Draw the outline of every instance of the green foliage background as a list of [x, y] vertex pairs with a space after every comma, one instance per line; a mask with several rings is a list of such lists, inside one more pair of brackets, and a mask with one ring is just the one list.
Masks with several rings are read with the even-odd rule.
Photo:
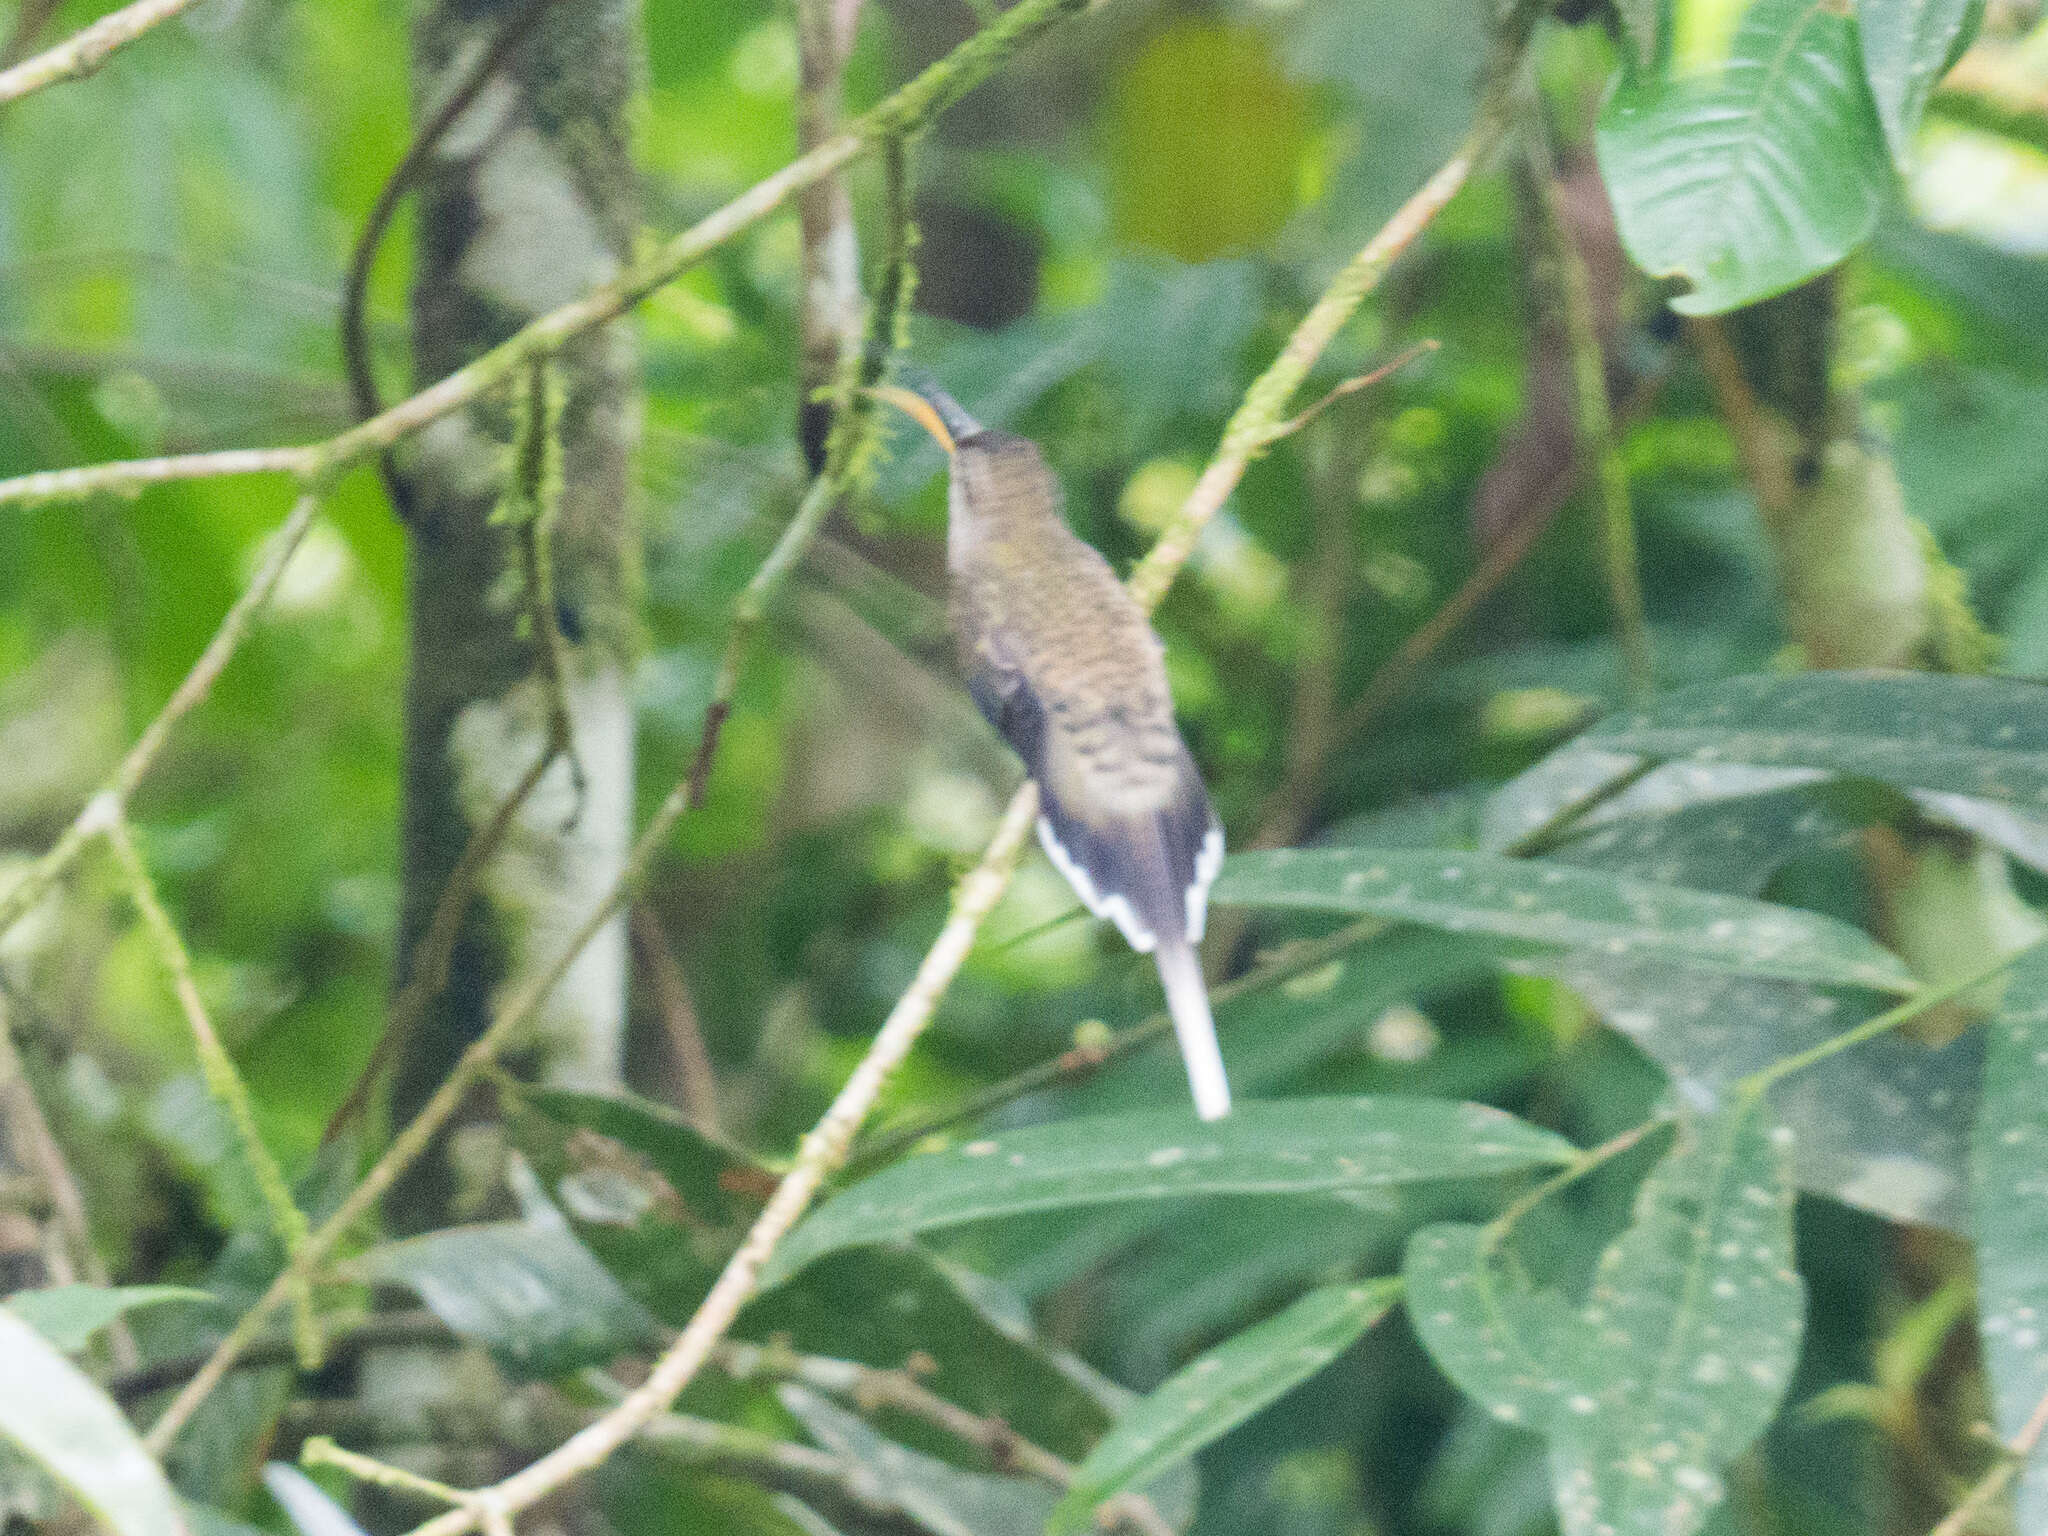
[[[1312, 715], [1339, 721], [1304, 795], [1300, 860], [1232, 865], [1218, 903], [1245, 913], [1237, 967], [1278, 955], [1267, 980], [1218, 1009], [1239, 1093], [1296, 1106], [1272, 1133], [1356, 1138], [1354, 1095], [1393, 1108], [1390, 1134], [1422, 1167], [1318, 1183], [1260, 1173], [1256, 1112], [1206, 1162], [1162, 1042], [951, 1121], [989, 1085], [1149, 1017], [1156, 982], [1032, 860], [855, 1155], [873, 1209], [830, 1208], [735, 1336], [889, 1369], [920, 1356], [931, 1389], [1085, 1462], [1084, 1489], [1114, 1460], [1172, 1524], [1290, 1536], [1545, 1532], [1575, 1471], [1635, 1455], [1620, 1434], [1667, 1427], [1702, 1482], [1602, 1487], [1624, 1529], [1863, 1533], [1928, 1527], [1991, 1464], [1972, 1425], [2013, 1433], [2042, 1394], [2032, 1306], [2042, 1304], [2038, 1171], [2000, 1149], [2039, 1134], [2038, 964], [1996, 998], [1967, 992], [1964, 1040], [1880, 1039], [1772, 1092], [1792, 1152], [1740, 1083], [2039, 930], [2047, 757], [2036, 695], [2017, 681], [1905, 680], [1898, 693], [1792, 677], [1804, 657], [1737, 438], [1667, 310], [1684, 284], [1593, 261], [1639, 550], [1658, 697], [1633, 696], [1588, 495], [1569, 500], [1504, 586], [1365, 730], [1343, 730], [1344, 706], [1474, 570], [1488, 527], [1483, 486], [1544, 433], [1540, 361], [1554, 329], [1512, 156], [1489, 163], [1343, 335], [1310, 380], [1312, 398], [1424, 338], [1440, 347], [1262, 456], [1209, 533], [1159, 621], [1185, 732], [1241, 844], [1292, 783]], [[630, 1104], [508, 1087], [506, 1125], [528, 1171], [524, 1210], [375, 1246], [333, 1276], [337, 1307], [408, 1291], [512, 1380], [568, 1381], [679, 1324], [906, 982], [1018, 772], [956, 687], [941, 630], [942, 466], [909, 432], [827, 536], [745, 671], [706, 804], [684, 822], [646, 895], [675, 944], [717, 1070], [722, 1134], [708, 1139], [662, 1111], [678, 1096], [649, 987], [637, 988]], [[1039, 440], [1068, 488], [1071, 521], [1127, 569], [1165, 522], [1245, 389], [1340, 262], [1456, 147], [1476, 108], [1488, 19], [1477, 0], [1117, 4], [1049, 35], [916, 147], [926, 294], [955, 316], [919, 313], [910, 349], [979, 414]], [[2048, 231], [2040, 110], [1987, 121], [1981, 101], [1931, 84], [1978, 23], [1967, 5], [1926, 7], [1864, 79], [1855, 19], [1801, 3], [1622, 5], [1615, 25], [1548, 25], [1538, 34], [1531, 108], [1553, 124], [1560, 168], [1581, 190], [1604, 177], [1635, 261], [1693, 282], [1689, 311], [1744, 305], [1793, 287], [1843, 259], [1825, 365], [1894, 467], [1959, 611], [1993, 635], [2009, 679], [2048, 672]], [[348, 424], [333, 325], [352, 234], [406, 142], [405, 15], [391, 4], [209, 0], [89, 80], [0, 108], [0, 473], [252, 442], [314, 440]], [[317, 1215], [350, 1170], [317, 1155], [320, 1133], [368, 1058], [388, 1003], [405, 601], [404, 537], [371, 474], [345, 479], [272, 610], [136, 804], [145, 846], [266, 1138]], [[263, 1208], [112, 868], [98, 859], [0, 943], [8, 1020], [119, 1284], [197, 1287], [126, 1314], [145, 1361], [182, 1358], [215, 1336], [276, 1265]], [[0, 514], [0, 880], [45, 848], [192, 662], [283, 514], [277, 491], [227, 479]], [[792, 217], [722, 249], [638, 310], [646, 391], [642, 798], [650, 805], [688, 768], [735, 597], [800, 497], [797, 231]], [[1080, 1517], [927, 1424], [714, 1377], [687, 1412], [823, 1447], [908, 1489], [893, 1524], [761, 1480], [637, 1450], [605, 1469], [593, 1496], [623, 1536], [696, 1530], [968, 1529], [984, 1536]], [[729, 200], [794, 154], [792, 17], [769, 0], [646, 0], [647, 75], [637, 128], [650, 232], [671, 232]], [[256, 1470], [290, 1456], [357, 1384], [343, 1375], [235, 1377], [190, 1433], [171, 1469], [195, 1529], [288, 1528]], [[1994, 869], [1995, 907], [1906, 943], [1867, 856], [1877, 828], [1935, 838]], [[1497, 1282], [1549, 1376], [1510, 1390], [1452, 1303], [1417, 1327], [1375, 1278]], [[869, 6], [847, 84], [854, 105], [875, 98], [975, 25], [974, 7]], [[1715, 1356], [1693, 1330], [1738, 1324], [1787, 1377], [1744, 1397], [1635, 1377], [1628, 1347]], [[1769, 1295], [1719, 1312], [1672, 1278], [1739, 1187], [1764, 1192], [1742, 1233]], [[1113, 1117], [1034, 1205], [976, 1148], [1084, 1116]], [[1569, 1154], [1654, 1119], [1656, 1130], [1515, 1226], [1511, 1263], [1477, 1227]], [[1723, 179], [1672, 187], [1658, 167], [1730, 104], [1799, 147], [1782, 160], [1722, 143]], [[1527, 1154], [1469, 1167], [1471, 1125], [1409, 1124], [1415, 1098], [1493, 1105]], [[1713, 761], [1619, 795], [1538, 848], [1522, 842], [1634, 762], [1629, 753]], [[391, 240], [370, 288], [373, 334], [397, 378], [409, 232]], [[1995, 45], [2043, 91], [2043, 36], [2028, 5], [1994, 6], [1979, 49]], [[107, 1380], [106, 1310], [28, 1318]], [[45, 1520], [58, 1506], [36, 1475], [0, 1464], [0, 1518]], [[1970, 1179], [2011, 1223], [1977, 1232], [1981, 1349], [1971, 1330]], [[1130, 1393], [1208, 1428], [1160, 1452]], [[1207, 1171], [1154, 1200], [1128, 1196], [1167, 1153]], [[1756, 108], [1758, 58], [1817, 82]], [[1222, 1408], [1195, 1392], [1189, 1362], [1221, 1344]], [[892, 1175], [918, 1198], [955, 1198], [943, 1221], [888, 1204]], [[1536, 933], [1512, 915], [1561, 902], [1570, 933]], [[1607, 1301], [1651, 1331], [1603, 1340]], [[880, 177], [851, 180], [868, 241]]]

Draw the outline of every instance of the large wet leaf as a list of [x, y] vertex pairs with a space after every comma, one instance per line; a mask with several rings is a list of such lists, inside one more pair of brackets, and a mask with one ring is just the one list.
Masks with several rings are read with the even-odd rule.
[[1892, 157], [1901, 172], [1910, 171], [1913, 140], [1933, 89], [1982, 15], [1983, 0], [1859, 0], [1856, 12], [1864, 69]]
[[1497, 1417], [1542, 1431], [1550, 1442], [1555, 1497], [1566, 1536], [1604, 1531], [1679, 1536], [1698, 1530], [1722, 1496], [1721, 1469], [1762, 1433], [1789, 1383], [1803, 1327], [1805, 1293], [1792, 1264], [1791, 1187], [1783, 1145], [1761, 1100], [1745, 1098], [1719, 1114], [1682, 1127], [1679, 1143], [1643, 1184], [1630, 1227], [1602, 1254], [1585, 1304], [1573, 1311], [1552, 1292], [1533, 1292], [1505, 1266], [1484, 1229], [1458, 1225], [1428, 1228], [1411, 1242], [1406, 1269], [1410, 1314], [1421, 1337], [1447, 1374]]
[[1020, 1478], [964, 1471], [884, 1437], [859, 1417], [819, 1395], [796, 1385], [785, 1385], [779, 1392], [783, 1405], [823, 1447], [861, 1471], [872, 1499], [929, 1536], [1041, 1536], [1057, 1494], [1045, 1484]]
[[[1772, 1090], [1778, 1119], [1795, 1131], [1794, 1169], [1799, 1186], [1898, 1221], [1966, 1230], [1966, 1149], [1982, 1054], [1982, 1039], [1972, 1031], [1937, 1049], [1896, 1033], [1872, 1040], [1800, 1072]], [[1666, 1071], [1683, 1102], [1703, 1112], [1717, 1106], [1743, 1078], [1855, 1026], [1877, 1010], [1870, 1000], [1797, 985], [1582, 953], [1539, 967], [1575, 988], [1610, 1026], [1625, 1034]]]
[[377, 1247], [355, 1262], [369, 1278], [408, 1285], [456, 1335], [484, 1344], [509, 1369], [530, 1377], [544, 1377], [611, 1360], [623, 1352], [650, 1344], [659, 1334], [652, 1317], [629, 1296], [556, 1215], [525, 1220], [454, 1227]]
[[1831, 0], [1753, 0], [1733, 34], [1725, 58], [1695, 59], [1676, 49], [1662, 69], [1622, 81], [1602, 112], [1595, 144], [1623, 241], [1634, 260], [1653, 276], [1685, 278], [1692, 287], [1673, 307], [1690, 314], [1716, 314], [1782, 292], [1841, 260], [1867, 238], [1887, 197], [1891, 172], [1879, 126], [1864, 88], [1854, 20]]
[[83, 1349], [93, 1335], [129, 1310], [176, 1301], [215, 1304], [218, 1300], [209, 1292], [188, 1287], [161, 1285], [111, 1287], [76, 1284], [12, 1293], [1, 1306], [27, 1322], [59, 1348], [71, 1354]]
[[1889, 990], [1910, 990], [1912, 980], [1899, 960], [1854, 927], [1812, 912], [1544, 862], [1473, 852], [1337, 848], [1247, 853], [1228, 861], [1212, 898], [1225, 905], [1296, 906], [1365, 913], [1551, 948], [1590, 948], [1610, 955], [1652, 957], [1770, 977]]
[[669, 1185], [688, 1213], [701, 1221], [721, 1223], [737, 1219], [733, 1198], [736, 1189], [772, 1182], [772, 1175], [743, 1151], [710, 1136], [668, 1107], [630, 1095], [609, 1095], [539, 1087], [521, 1087], [520, 1100], [555, 1122], [601, 1134], [642, 1155]]
[[1067, 1458], [1078, 1458], [1111, 1421], [1111, 1411], [1033, 1332], [1029, 1312], [982, 1278], [910, 1244], [853, 1248], [822, 1257], [797, 1277], [750, 1302], [735, 1325], [735, 1337], [752, 1341], [782, 1340], [800, 1351], [892, 1370], [918, 1355], [933, 1367], [924, 1383], [943, 1398], [982, 1416], [1002, 1419], [1027, 1438]]
[[53, 1344], [22, 1318], [0, 1308], [0, 1415], [0, 1434], [67, 1489], [78, 1502], [120, 1536], [185, 1536], [185, 1525], [168, 1482], [113, 1401]]
[[1904, 674], [1805, 673], [1741, 677], [1672, 692], [1644, 709], [1617, 714], [1595, 726], [1582, 739], [1588, 747], [1704, 762], [1813, 767], [1872, 778], [1903, 787], [1934, 790], [2033, 808], [2048, 806], [2048, 688], [2015, 679]]
[[1052, 1517], [1053, 1531], [1081, 1530], [1101, 1503], [1195, 1453], [1328, 1364], [1384, 1315], [1399, 1295], [1399, 1281], [1381, 1280], [1328, 1286], [1306, 1294], [1283, 1311], [1206, 1352], [1129, 1408], [1088, 1456]]
[[1203, 1124], [1187, 1110], [1152, 1111], [1052, 1123], [908, 1158], [827, 1201], [779, 1248], [762, 1281], [771, 1286], [827, 1252], [854, 1244], [879, 1243], [983, 1218], [1099, 1204], [1207, 1195], [1331, 1191], [1505, 1173], [1565, 1161], [1573, 1150], [1563, 1139], [1485, 1106], [1426, 1099], [1358, 1097], [1242, 1104], [1224, 1119]]
[[[1497, 966], [1501, 947], [1481, 937], [1403, 927], [1377, 932], [1322, 963], [1217, 1004], [1215, 1020], [1234, 1090], [1246, 1097], [1278, 1086], [1334, 1052], [1351, 1045], [1385, 1009], [1490, 974]], [[1177, 1104], [1186, 1097], [1186, 1071], [1169, 1036], [1154, 1046], [1110, 1066], [1068, 1094], [1076, 1113], [1105, 1113], [1139, 1103]]]
[[[2048, 954], [2037, 952], [2016, 965], [2007, 982], [2003, 1005], [1988, 1023], [1984, 1078], [1971, 1163], [1973, 1222], [1977, 1251], [1979, 1327], [2000, 1436], [2013, 1436], [2048, 1393], [2048, 1270], [2041, 1257], [2048, 1249], [2048, 1045]], [[2048, 1530], [2048, 1458], [2037, 1452], [2019, 1479], [2017, 1530]]]

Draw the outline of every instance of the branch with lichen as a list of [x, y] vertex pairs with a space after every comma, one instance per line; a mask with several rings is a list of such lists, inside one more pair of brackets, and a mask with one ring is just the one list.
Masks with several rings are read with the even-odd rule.
[[[176, 998], [192, 1034], [204, 1084], [227, 1115], [237, 1144], [251, 1172], [284, 1253], [289, 1258], [303, 1248], [310, 1228], [295, 1201], [280, 1166], [262, 1139], [247, 1087], [214, 1027], [198, 989], [188, 950], [161, 900], [123, 809], [111, 796], [101, 796], [91, 808], [98, 833], [105, 838], [121, 870], [131, 898], [171, 980]], [[295, 1344], [302, 1370], [317, 1369], [322, 1352], [309, 1275], [300, 1275], [292, 1293]]]
[[730, 712], [746, 653], [773, 597], [847, 493], [867, 475], [877, 445], [873, 402], [864, 391], [882, 380], [891, 353], [900, 345], [916, 277], [912, 261], [916, 233], [911, 220], [906, 149], [901, 137], [893, 137], [884, 144], [887, 255], [863, 331], [846, 337], [830, 396], [831, 420], [825, 438], [824, 465], [779, 539], [736, 600], [731, 627], [705, 711], [689, 780], [693, 802], [702, 801], [725, 721]]

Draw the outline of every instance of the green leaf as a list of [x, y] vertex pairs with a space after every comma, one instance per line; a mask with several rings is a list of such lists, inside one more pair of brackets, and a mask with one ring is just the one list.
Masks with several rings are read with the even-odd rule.
[[622, 1352], [650, 1343], [658, 1334], [652, 1317], [634, 1301], [556, 1216], [450, 1228], [374, 1248], [355, 1262], [369, 1278], [408, 1285], [457, 1335], [484, 1344], [508, 1368], [528, 1377], [545, 1377], [613, 1359]]
[[[2044, 1159], [2048, 1159], [2048, 953], [2037, 951], [2018, 963], [2007, 979], [2003, 1004], [1987, 1024], [1987, 1054], [1971, 1164], [1971, 1186], [1976, 1248], [1979, 1327], [2000, 1436], [2015, 1435], [2048, 1391], [2048, 1265], [2048, 1182], [2043, 1179]], [[2016, 1530], [2048, 1530], [2048, 1467], [2038, 1453], [2020, 1476]]]
[[185, 1526], [169, 1484], [113, 1401], [55, 1346], [22, 1318], [0, 1308], [0, 1356], [7, 1368], [0, 1372], [0, 1433], [56, 1479], [87, 1509], [121, 1536], [185, 1536]]
[[1387, 1312], [1399, 1294], [1399, 1281], [1385, 1280], [1329, 1286], [1310, 1292], [1279, 1313], [1200, 1356], [1122, 1415], [1078, 1470], [1070, 1490], [1052, 1514], [1052, 1531], [1081, 1530], [1101, 1503], [1199, 1451], [1336, 1358]]
[[526, 1105], [559, 1124], [592, 1131], [615, 1140], [645, 1157], [670, 1185], [687, 1210], [703, 1220], [719, 1223], [735, 1220], [733, 1186], [742, 1180], [758, 1187], [773, 1176], [744, 1151], [705, 1134], [670, 1108], [628, 1094], [611, 1095], [538, 1087], [521, 1087], [520, 1098]]
[[1595, 145], [1624, 243], [1636, 263], [1653, 275], [1685, 277], [1694, 286], [1672, 306], [1688, 314], [1716, 314], [1786, 290], [1839, 261], [1868, 237], [1886, 198], [1891, 174], [1879, 128], [1864, 92], [1853, 20], [1831, 0], [1755, 0], [1743, 14], [1725, 58], [1701, 62], [1674, 55], [1658, 73], [1623, 80], [1601, 113]]
[[893, 1370], [920, 1352], [936, 1367], [924, 1383], [940, 1396], [979, 1415], [1001, 1419], [1027, 1438], [1069, 1459], [1079, 1458], [1111, 1422], [1111, 1412], [1032, 1331], [1028, 1310], [1003, 1305], [1000, 1293], [986, 1280], [911, 1244], [859, 1247], [824, 1256], [794, 1279], [749, 1302], [733, 1328], [736, 1338], [758, 1341], [781, 1339], [796, 1350]]
[[24, 1320], [60, 1349], [72, 1354], [84, 1348], [94, 1334], [128, 1310], [170, 1301], [191, 1301], [213, 1304], [218, 1300], [208, 1291], [179, 1286], [159, 1285], [108, 1287], [79, 1284], [13, 1293], [6, 1299], [3, 1308]]
[[1902, 173], [1910, 171], [1912, 142], [1932, 91], [1981, 17], [1983, 0], [1860, 0], [1856, 13], [1864, 69], [1894, 163]]
[[[296, 1467], [280, 1462], [269, 1462], [262, 1470], [262, 1480], [265, 1487], [284, 1510], [301, 1536], [367, 1536], [360, 1524], [329, 1495]], [[203, 1531], [196, 1536], [208, 1536]]]
[[1410, 1238], [1404, 1261], [1405, 1304], [1416, 1333], [1444, 1374], [1499, 1422], [1541, 1431], [1548, 1429], [1563, 1404], [1592, 1398], [1577, 1381], [1590, 1347], [1584, 1324], [1556, 1292], [1532, 1290], [1518, 1267], [1500, 1264], [1489, 1247], [1487, 1229], [1460, 1222], [1429, 1226]]
[[1044, 1125], [905, 1159], [826, 1202], [781, 1246], [764, 1275], [763, 1285], [777, 1284], [823, 1253], [851, 1245], [882, 1242], [978, 1219], [1095, 1204], [1204, 1195], [1359, 1189], [1409, 1182], [1502, 1174], [1568, 1160], [1573, 1150], [1563, 1139], [1486, 1106], [1425, 1099], [1359, 1097], [1248, 1103], [1219, 1121], [1200, 1123], [1186, 1110], [1151, 1111]]
[[1426, 1347], [1458, 1384], [1501, 1419], [1540, 1430], [1549, 1438], [1558, 1509], [1566, 1536], [1590, 1536], [1597, 1531], [1683, 1536], [1700, 1528], [1723, 1494], [1719, 1470], [1748, 1446], [1770, 1420], [1791, 1378], [1804, 1321], [1804, 1290], [1792, 1265], [1792, 1196], [1785, 1148], [1760, 1098], [1744, 1098], [1718, 1114], [1682, 1127], [1678, 1145], [1642, 1185], [1632, 1225], [1602, 1255], [1584, 1306], [1572, 1312], [1551, 1292], [1533, 1292], [1505, 1273], [1484, 1229], [1459, 1226], [1428, 1228], [1411, 1242], [1406, 1270], [1410, 1315]]
[[1310, 907], [1373, 914], [1471, 934], [1484, 934], [1551, 948], [1590, 948], [1607, 954], [1652, 957], [1764, 976], [1894, 991], [1911, 990], [1912, 980], [1900, 961], [1858, 930], [1823, 915], [1746, 899], [1643, 882], [1595, 871], [1474, 852], [1334, 848], [1246, 853], [1228, 860], [1212, 896], [1221, 905]]
[[2048, 689], [2016, 679], [1900, 674], [1814, 672], [1741, 677], [1674, 691], [1644, 709], [1614, 715], [1580, 738], [1591, 747], [1707, 762], [1818, 767], [1911, 788], [1930, 789], [2035, 808], [2048, 806]]
[[[1234, 1089], [1246, 1096], [1273, 1089], [1334, 1052], [1354, 1047], [1362, 1031], [1391, 1006], [1490, 975], [1498, 968], [1500, 946], [1480, 938], [1397, 927], [1368, 936], [1321, 964], [1218, 1004], [1214, 1013]], [[1140, 1103], [1178, 1104], [1186, 1095], [1185, 1068], [1168, 1037], [1070, 1091], [1069, 1101], [1078, 1114], [1110, 1113]]]
[[[1829, 847], [1846, 846], [1852, 833], [1849, 824], [1804, 787], [1792, 787], [1651, 809], [1617, 804], [1613, 814], [1589, 819], [1584, 832], [1550, 851], [1549, 859], [1638, 879], [1747, 897], [1759, 896], [1779, 869], [1795, 859]], [[1713, 772], [1822, 778], [1805, 770], [1757, 770], [1740, 768]], [[1703, 772], [1692, 765], [1676, 765], [1680, 771]]]
[[[1820, 1062], [1773, 1089], [1773, 1109], [1795, 1133], [1795, 1174], [1799, 1186], [1895, 1220], [1965, 1230], [1967, 1146], [1982, 1053], [1980, 1035], [1971, 1030], [1939, 1049], [1893, 1033]], [[1567, 984], [1665, 1070], [1683, 1103], [1707, 1106], [1721, 1101], [1743, 1078], [1857, 1025], [1878, 1011], [1870, 995], [1839, 995], [1796, 984], [1579, 952], [1542, 967]]]
[[813, 1392], [790, 1383], [778, 1391], [783, 1405], [822, 1446], [864, 1472], [872, 1495], [933, 1536], [1040, 1536], [1056, 1499], [1052, 1490], [1034, 1481], [961, 1470], [881, 1436], [861, 1418]]

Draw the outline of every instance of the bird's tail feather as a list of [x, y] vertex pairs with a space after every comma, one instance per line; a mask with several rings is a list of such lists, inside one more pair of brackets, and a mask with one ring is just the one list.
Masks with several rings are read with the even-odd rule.
[[1198, 1116], [1205, 1121], [1221, 1118], [1230, 1111], [1231, 1096], [1202, 974], [1194, 951], [1184, 938], [1162, 936], [1155, 955], [1170, 1014], [1184, 1060]]

